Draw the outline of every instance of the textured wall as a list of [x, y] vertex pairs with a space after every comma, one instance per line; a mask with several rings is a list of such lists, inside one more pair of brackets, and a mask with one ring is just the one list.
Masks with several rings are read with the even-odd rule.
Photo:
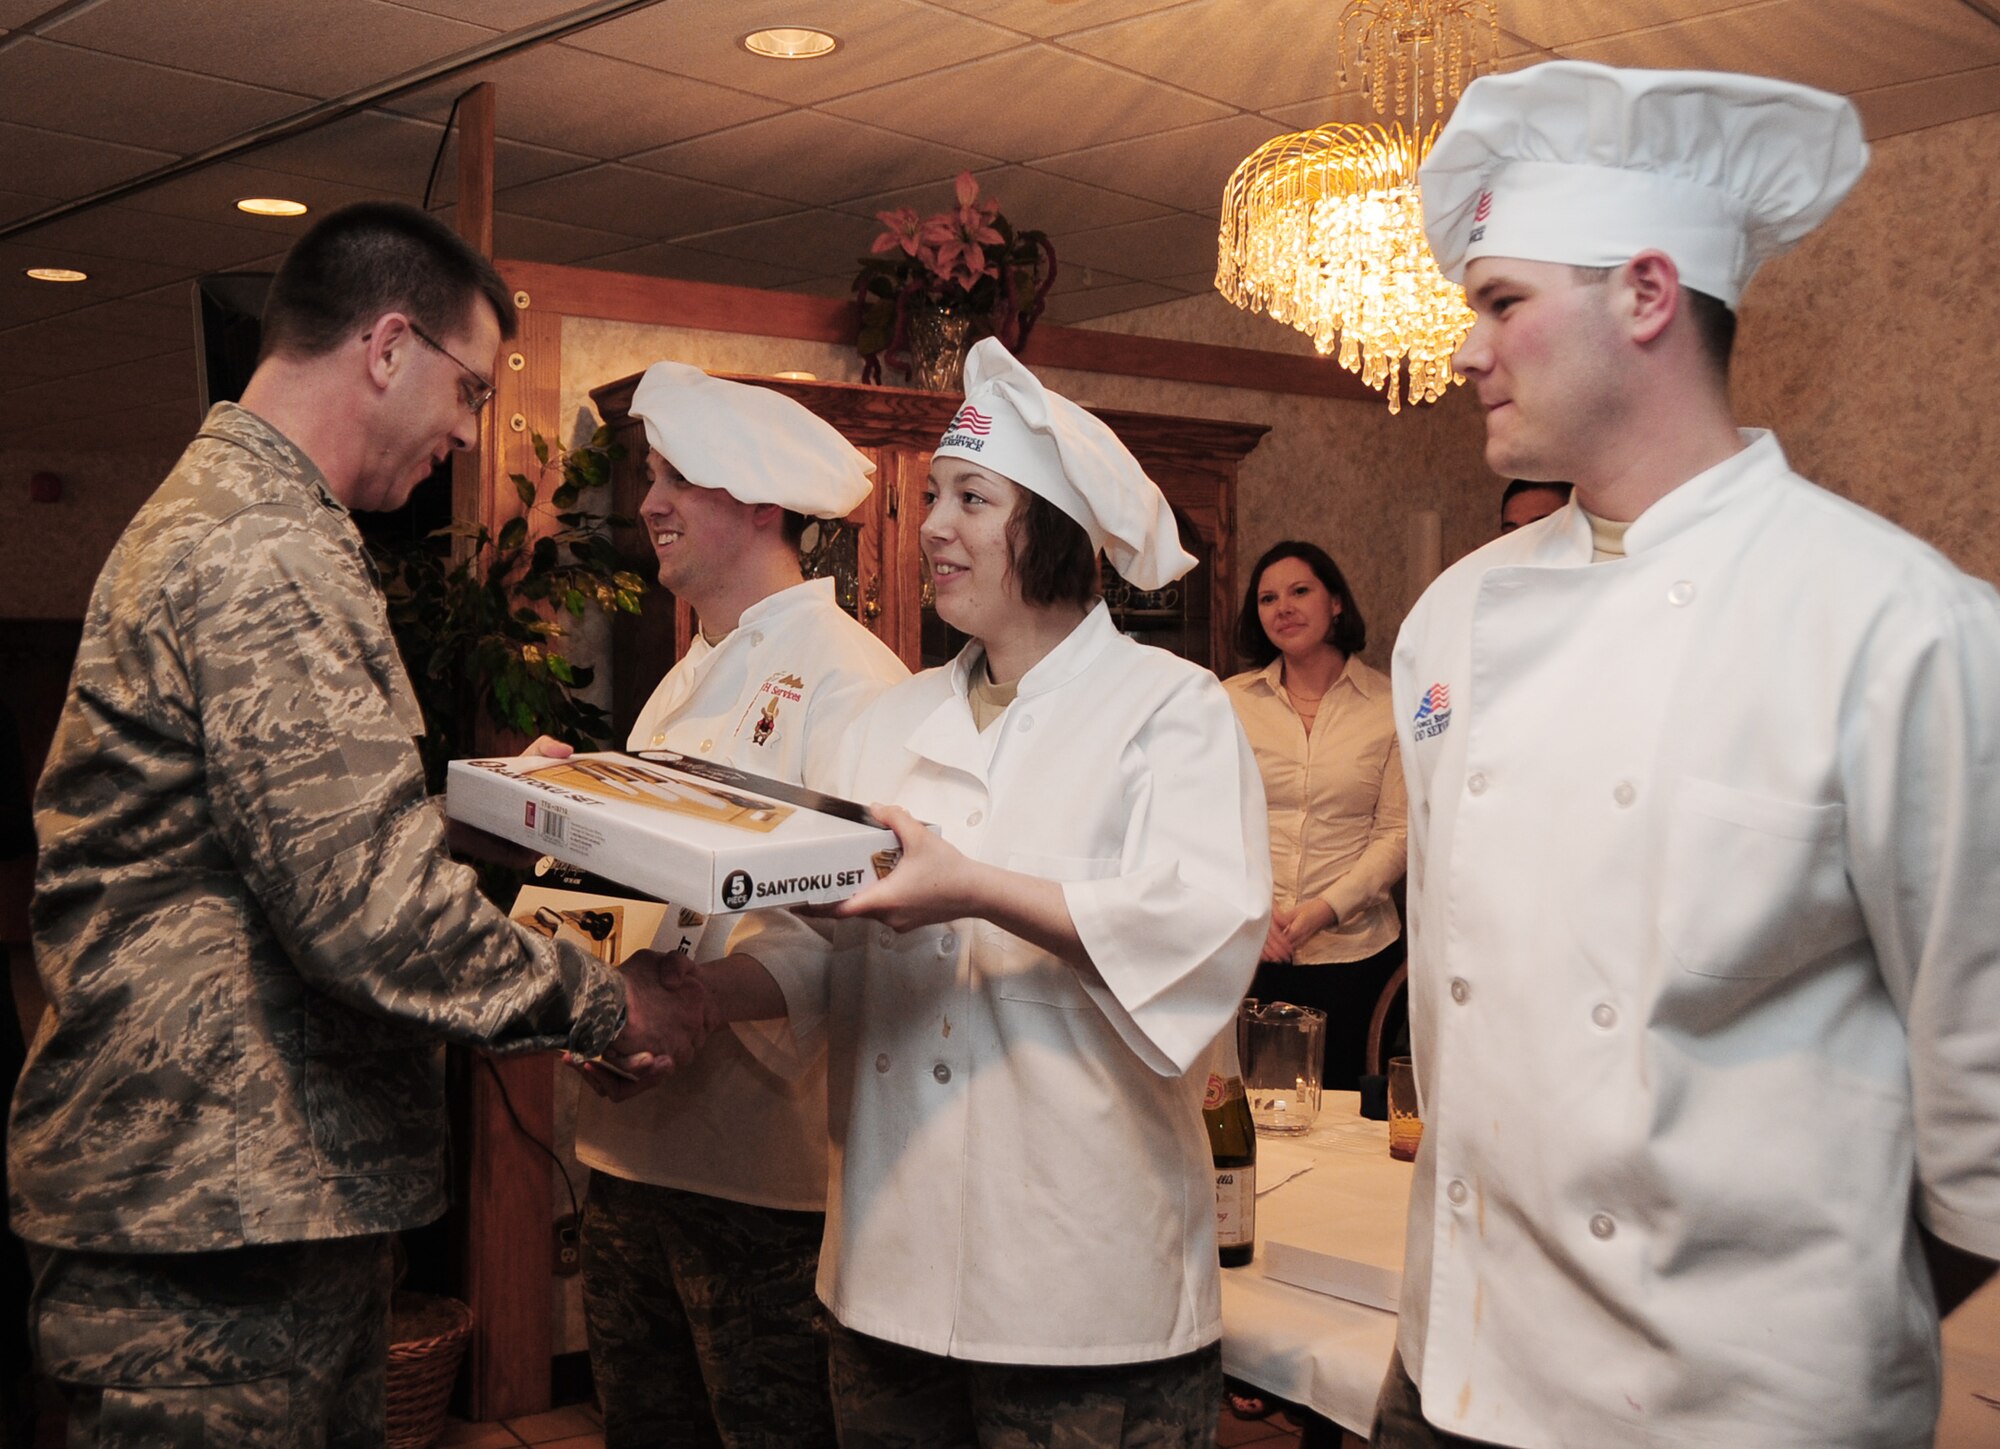
[[[37, 619], [81, 619], [97, 575], [121, 531], [170, 470], [179, 453], [154, 456], [96, 454], [80, 449], [62, 453], [0, 451], [0, 618]], [[51, 471], [63, 479], [62, 498], [55, 504], [29, 502], [29, 481], [34, 472]]]
[[2000, 196], [1990, 180], [2000, 169], [2000, 115], [1989, 115], [1882, 141], [1860, 183], [1825, 227], [1759, 273], [1742, 301], [1734, 393], [1744, 423], [1776, 428], [1796, 469], [1925, 538], [1974, 575], [2000, 582], [2000, 501], [1993, 479], [2000, 448], [2000, 309], [1989, 273], [2000, 232]]

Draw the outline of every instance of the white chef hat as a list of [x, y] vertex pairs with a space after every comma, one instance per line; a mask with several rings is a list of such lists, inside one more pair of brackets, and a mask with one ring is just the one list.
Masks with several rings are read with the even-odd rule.
[[1192, 569], [1197, 561], [1180, 547], [1178, 526], [1164, 495], [1109, 427], [1084, 409], [1048, 389], [996, 339], [986, 337], [970, 348], [964, 368], [965, 402], [951, 422], [933, 456], [965, 458], [1042, 497], [1083, 528], [1121, 576], [1142, 590], [1158, 589]]
[[1857, 113], [1845, 98], [1792, 83], [1736, 73], [1623, 69], [1584, 62], [1554, 61], [1472, 82], [1419, 171], [1426, 227], [1439, 267], [1449, 279], [1462, 282], [1467, 262], [1486, 255], [1591, 267], [1618, 267], [1643, 250], [1658, 249], [1674, 260], [1683, 284], [1734, 306], [1756, 267], [1793, 245], [1823, 222], [1860, 176], [1868, 158]]
[[721, 490], [747, 504], [771, 503], [808, 516], [840, 517], [852, 511], [868, 494], [875, 467], [830, 424], [793, 399], [766, 387], [714, 378], [696, 367], [664, 360], [648, 368], [635, 389], [629, 413], [643, 422], [648, 443], [692, 484]]

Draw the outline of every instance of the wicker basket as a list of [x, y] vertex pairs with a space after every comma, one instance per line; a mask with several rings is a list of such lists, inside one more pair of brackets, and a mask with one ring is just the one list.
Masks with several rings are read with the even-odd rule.
[[387, 1444], [390, 1449], [430, 1449], [442, 1431], [453, 1384], [470, 1335], [473, 1315], [466, 1305], [454, 1299], [399, 1290], [394, 1296], [387, 1377]]

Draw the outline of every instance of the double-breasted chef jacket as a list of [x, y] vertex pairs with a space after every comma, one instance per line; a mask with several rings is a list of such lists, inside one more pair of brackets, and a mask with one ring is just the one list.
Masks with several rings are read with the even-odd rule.
[[[627, 740], [629, 750], [666, 749], [818, 789], [829, 780], [838, 740], [851, 719], [888, 686], [909, 676], [893, 651], [837, 605], [831, 579], [817, 579], [780, 590], [745, 609], [736, 627], [713, 645], [699, 635], [646, 701]], [[711, 1038], [694, 1062], [657, 1087], [619, 1104], [584, 1093], [578, 1107], [577, 1156], [587, 1166], [622, 1178], [778, 1209], [818, 1212], [824, 1205], [827, 1166], [824, 1043], [751, 1022]], [[672, 913], [653, 945], [667, 951], [686, 943], [698, 958], [713, 955], [726, 942], [733, 920], [721, 917], [697, 924]]]
[[974, 728], [966, 689], [979, 647], [884, 694], [851, 732], [838, 774], [841, 795], [903, 805], [971, 857], [1060, 882], [1096, 979], [985, 921], [965, 919], [900, 934], [879, 923], [844, 923], [831, 956], [817, 936], [752, 917], [732, 944], [763, 961], [784, 990], [795, 1028], [826, 1012], [834, 1167], [818, 1291], [843, 1326], [934, 1354], [988, 1362], [1089, 1365], [1141, 1362], [1188, 1352], [1221, 1336], [1211, 1156], [1186, 1073], [1206, 1057], [1248, 986], [1268, 923], [1271, 887], [1264, 797], [1255, 762], [1220, 683], [1204, 669], [1118, 635], [1102, 604], [1021, 679], [1017, 697], [983, 733]]
[[1413, 1031], [1427, 1125], [1412, 1194], [1399, 1346], [1434, 1424], [1500, 1445], [1729, 1445], [1789, 1449], [1928, 1445], [1939, 1398], [1938, 1320], [1910, 1214], [1958, 1247], [2000, 1258], [2000, 607], [1994, 593], [1897, 528], [1792, 474], [1774, 437], [1746, 432], [1744, 450], [1657, 501], [1629, 527], [1626, 559], [1592, 565], [1589, 522], [1574, 504], [1477, 552], [1442, 575], [1407, 619], [1394, 656], [1394, 696], [1410, 788]]

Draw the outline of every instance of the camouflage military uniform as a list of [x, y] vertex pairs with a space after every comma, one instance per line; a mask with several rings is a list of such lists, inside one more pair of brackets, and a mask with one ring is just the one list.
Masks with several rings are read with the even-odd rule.
[[590, 1179], [582, 1239], [591, 1358], [609, 1449], [785, 1449], [834, 1442], [828, 1413], [823, 1315], [813, 1293], [824, 1214], [764, 1208], [597, 1173]]
[[1216, 1442], [1224, 1384], [1219, 1343], [1165, 1360], [1121, 1365], [1018, 1365], [971, 1362], [931, 1354], [857, 1333], [832, 1323], [831, 1386], [842, 1449], [1212, 1449]]
[[[172, 1255], [387, 1232], [432, 1220], [446, 1205], [446, 1143], [440, 1037], [493, 1049], [602, 1049], [623, 1017], [623, 985], [579, 949], [522, 932], [476, 894], [471, 873], [445, 856], [441, 813], [426, 799], [413, 738], [423, 727], [357, 530], [310, 460], [252, 413], [223, 403], [116, 545], [91, 598], [72, 684], [36, 799], [41, 855], [31, 919], [51, 1011], [33, 1045], [14, 1099], [8, 1142], [11, 1224], [29, 1242], [82, 1254]], [[38, 1326], [47, 1343], [55, 1305], [42, 1302]]]

